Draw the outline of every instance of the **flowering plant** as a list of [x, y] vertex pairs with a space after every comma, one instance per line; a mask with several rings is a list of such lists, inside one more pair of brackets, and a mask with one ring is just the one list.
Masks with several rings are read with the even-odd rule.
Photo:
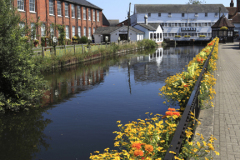
[[192, 36], [188, 35], [184, 35], [185, 38], [190, 38]]
[[181, 36], [179, 35], [175, 35], [175, 38], [181, 38]]
[[224, 26], [223, 26], [219, 29], [222, 30], [228, 30], [228, 27]]
[[200, 38], [205, 38], [207, 36], [205, 35], [199, 35]]

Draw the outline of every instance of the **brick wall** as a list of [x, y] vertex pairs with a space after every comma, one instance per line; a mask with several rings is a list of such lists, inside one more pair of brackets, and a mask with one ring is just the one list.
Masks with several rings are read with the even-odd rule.
[[[56, 0], [52, 1], [54, 2], [54, 15], [49, 15], [49, 0], [35, 0], [35, 12], [30, 12], [29, 3], [30, 0], [24, 0], [24, 11], [19, 11], [21, 17], [21, 21], [30, 26], [30, 23], [36, 23], [39, 17], [39, 22], [43, 23], [46, 25], [46, 29], [49, 28], [52, 23], [62, 25], [68, 25], [69, 27], [69, 38], [72, 38], [72, 26], [75, 26], [75, 34], [78, 34], [78, 27], [81, 27], [81, 36], [83, 36], [84, 32], [84, 27], [86, 27], [86, 34], [88, 38], [88, 29], [90, 26], [91, 30], [91, 34], [93, 34], [93, 28], [102, 27], [102, 11], [98, 9], [99, 13], [99, 21], [97, 21], [97, 9], [84, 6], [83, 6], [79, 4], [74, 4], [75, 10], [75, 18], [72, 18], [71, 7], [72, 4], [68, 2], [69, 6], [68, 8], [69, 12], [69, 17], [65, 17], [65, 2], [61, 0], [62, 10], [62, 16], [58, 16], [57, 13], [57, 2]], [[36, 29], [37, 35], [40, 35], [39, 40], [41, 44], [41, 26], [40, 26]], [[81, 20], [77, 18], [77, 6], [80, 6], [81, 12], [80, 11], [81, 16]], [[86, 9], [86, 20], [83, 19], [83, 7], [87, 8]], [[88, 20], [88, 10], [91, 9], [91, 20], [92, 21]], [[17, 4], [17, 0], [13, 0], [15, 1], [13, 3], [14, 7], [18, 7]], [[93, 21], [93, 9], [94, 9], [95, 13], [95, 21]], [[56, 31], [54, 33], [57, 38], [58, 36], [58, 31], [54, 30]]]

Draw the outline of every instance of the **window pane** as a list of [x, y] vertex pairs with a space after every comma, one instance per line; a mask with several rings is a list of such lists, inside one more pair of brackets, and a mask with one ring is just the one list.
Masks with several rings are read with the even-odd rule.
[[35, 12], [35, 0], [30, 0], [29, 3], [29, 5], [30, 11]]
[[78, 36], [81, 37], [81, 27], [78, 27]]
[[87, 8], [83, 7], [83, 19], [86, 20], [86, 9]]
[[95, 21], [95, 10], [93, 8], [92, 12], [93, 10], [93, 21]]
[[45, 36], [45, 24], [42, 24], [41, 27], [41, 36]]
[[72, 18], [75, 18], [75, 8], [74, 4], [71, 4], [71, 8], [73, 8], [71, 10], [72, 14]]
[[91, 20], [91, 10], [92, 9], [88, 8], [88, 20]]
[[18, 5], [18, 9], [20, 10], [24, 10], [24, 0], [19, 0], [17, 1]]
[[88, 35], [89, 34], [88, 36], [91, 37], [91, 28], [89, 27]]
[[61, 11], [62, 13], [61, 9], [62, 11], [61, 6], [61, 1], [57, 1], [57, 11], [59, 16], [62, 16]]
[[68, 13], [68, 3], [65, 3], [65, 16], [68, 17], [69, 16]]
[[75, 36], [75, 26], [72, 26], [72, 37]]
[[50, 15], [54, 15], [54, 9], [53, 0], [49, 0], [49, 13]]
[[78, 18], [81, 19], [81, 13], [80, 6], [77, 6]]
[[86, 27], [84, 27], [84, 36], [86, 36]]
[[66, 39], [69, 39], [69, 26], [66, 26]]
[[99, 21], [99, 11], [97, 11], [97, 21]]

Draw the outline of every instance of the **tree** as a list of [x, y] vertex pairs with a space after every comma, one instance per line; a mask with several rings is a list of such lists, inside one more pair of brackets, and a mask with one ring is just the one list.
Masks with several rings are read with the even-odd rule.
[[[44, 87], [44, 83], [43, 79], [40, 75], [40, 72], [38, 64], [34, 64], [31, 59], [33, 55], [32, 46], [33, 48], [33, 42], [27, 37], [31, 37], [31, 33], [26, 23], [24, 29], [19, 28], [20, 19], [20, 15], [12, 5], [10, 0], [1, 0], [0, 3], [0, 111], [4, 111], [7, 109], [14, 111], [26, 108], [30, 106], [34, 106], [40, 99], [42, 95]], [[28, 36], [22, 36], [27, 34]]]
[[203, 0], [202, 1], [200, 0], [189, 0], [188, 4], [202, 4], [207, 2]]

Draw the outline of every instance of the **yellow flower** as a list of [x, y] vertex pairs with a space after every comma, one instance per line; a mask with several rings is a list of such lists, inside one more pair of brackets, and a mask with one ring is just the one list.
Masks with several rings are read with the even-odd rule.
[[218, 155], [219, 157], [220, 153], [216, 151], [215, 151], [214, 151], [216, 155]]
[[94, 153], [99, 153], [99, 151], [94, 151]]
[[169, 153], [176, 154], [174, 151], [169, 151]]

